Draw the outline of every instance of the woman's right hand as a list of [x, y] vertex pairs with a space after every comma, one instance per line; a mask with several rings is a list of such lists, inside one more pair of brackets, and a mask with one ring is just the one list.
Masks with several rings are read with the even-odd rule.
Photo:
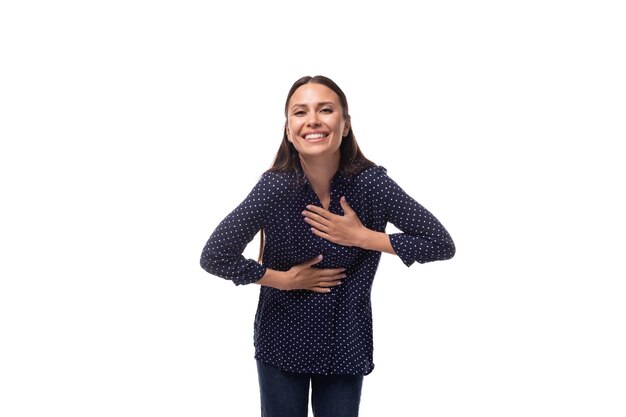
[[313, 268], [313, 266], [322, 260], [322, 255], [318, 255], [283, 272], [267, 269], [266, 273], [257, 283], [261, 285], [267, 285], [282, 290], [287, 290], [304, 289], [320, 293], [327, 293], [331, 291], [331, 287], [333, 287], [341, 284], [341, 280], [346, 277], [345, 268]]

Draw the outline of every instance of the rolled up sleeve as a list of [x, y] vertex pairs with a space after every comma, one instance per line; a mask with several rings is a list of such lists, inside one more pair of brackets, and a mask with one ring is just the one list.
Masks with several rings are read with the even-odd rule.
[[381, 179], [387, 220], [402, 232], [390, 234], [390, 242], [395, 252], [406, 266], [410, 266], [416, 261], [420, 263], [449, 259], [454, 256], [456, 249], [450, 234], [436, 217], [411, 197], [393, 180], [383, 171]]
[[230, 280], [237, 285], [247, 284], [255, 282], [262, 278], [266, 271], [266, 267], [252, 259], [246, 259], [243, 255], [243, 251], [261, 229], [264, 224], [267, 209], [266, 178], [267, 173], [264, 173], [247, 197], [229, 214], [219, 224], [207, 241], [201, 255], [200, 264], [203, 269], [216, 276]]

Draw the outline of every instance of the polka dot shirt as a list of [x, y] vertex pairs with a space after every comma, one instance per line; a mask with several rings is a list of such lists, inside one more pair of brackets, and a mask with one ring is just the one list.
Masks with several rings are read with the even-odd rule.
[[[263, 276], [267, 268], [283, 271], [322, 253], [324, 259], [314, 267], [331, 268], [345, 267], [347, 277], [329, 293], [317, 293], [306, 290], [283, 291], [262, 285], [254, 325], [255, 358], [261, 361], [287, 371], [302, 373], [367, 375], [374, 369], [371, 297], [372, 283], [380, 260], [381, 252], [338, 245], [314, 235], [301, 213], [308, 204], [322, 205], [302, 173], [278, 173], [266, 171], [243, 202], [220, 223], [210, 237], [203, 250], [200, 264], [208, 273], [233, 281], [237, 285], [254, 283]], [[455, 246], [449, 234], [435, 217], [406, 193], [388, 176], [384, 167], [373, 165], [352, 178], [339, 172], [332, 179], [329, 211], [344, 215], [339, 200], [343, 195], [368, 229], [384, 232], [388, 221], [403, 232], [390, 235], [391, 246], [405, 265], [448, 259], [455, 255]], [[262, 264], [242, 256], [243, 251], [261, 228], [265, 233], [265, 246]]]

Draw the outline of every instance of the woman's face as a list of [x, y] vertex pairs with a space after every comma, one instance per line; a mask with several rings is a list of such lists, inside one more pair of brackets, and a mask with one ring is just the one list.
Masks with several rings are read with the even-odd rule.
[[349, 132], [349, 122], [345, 120], [340, 102], [337, 94], [327, 87], [318, 83], [307, 83], [298, 88], [291, 97], [287, 109], [287, 136], [301, 156], [312, 156], [333, 155], [338, 152], [342, 139]]

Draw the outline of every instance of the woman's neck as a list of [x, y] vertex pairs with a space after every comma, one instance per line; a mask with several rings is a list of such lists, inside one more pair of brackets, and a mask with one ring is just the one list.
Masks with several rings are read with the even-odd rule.
[[340, 154], [338, 153], [331, 158], [318, 158], [304, 157], [300, 156], [300, 162], [304, 172], [313, 190], [320, 200], [324, 208], [328, 208], [330, 201], [330, 187], [332, 178], [334, 177], [339, 167]]

